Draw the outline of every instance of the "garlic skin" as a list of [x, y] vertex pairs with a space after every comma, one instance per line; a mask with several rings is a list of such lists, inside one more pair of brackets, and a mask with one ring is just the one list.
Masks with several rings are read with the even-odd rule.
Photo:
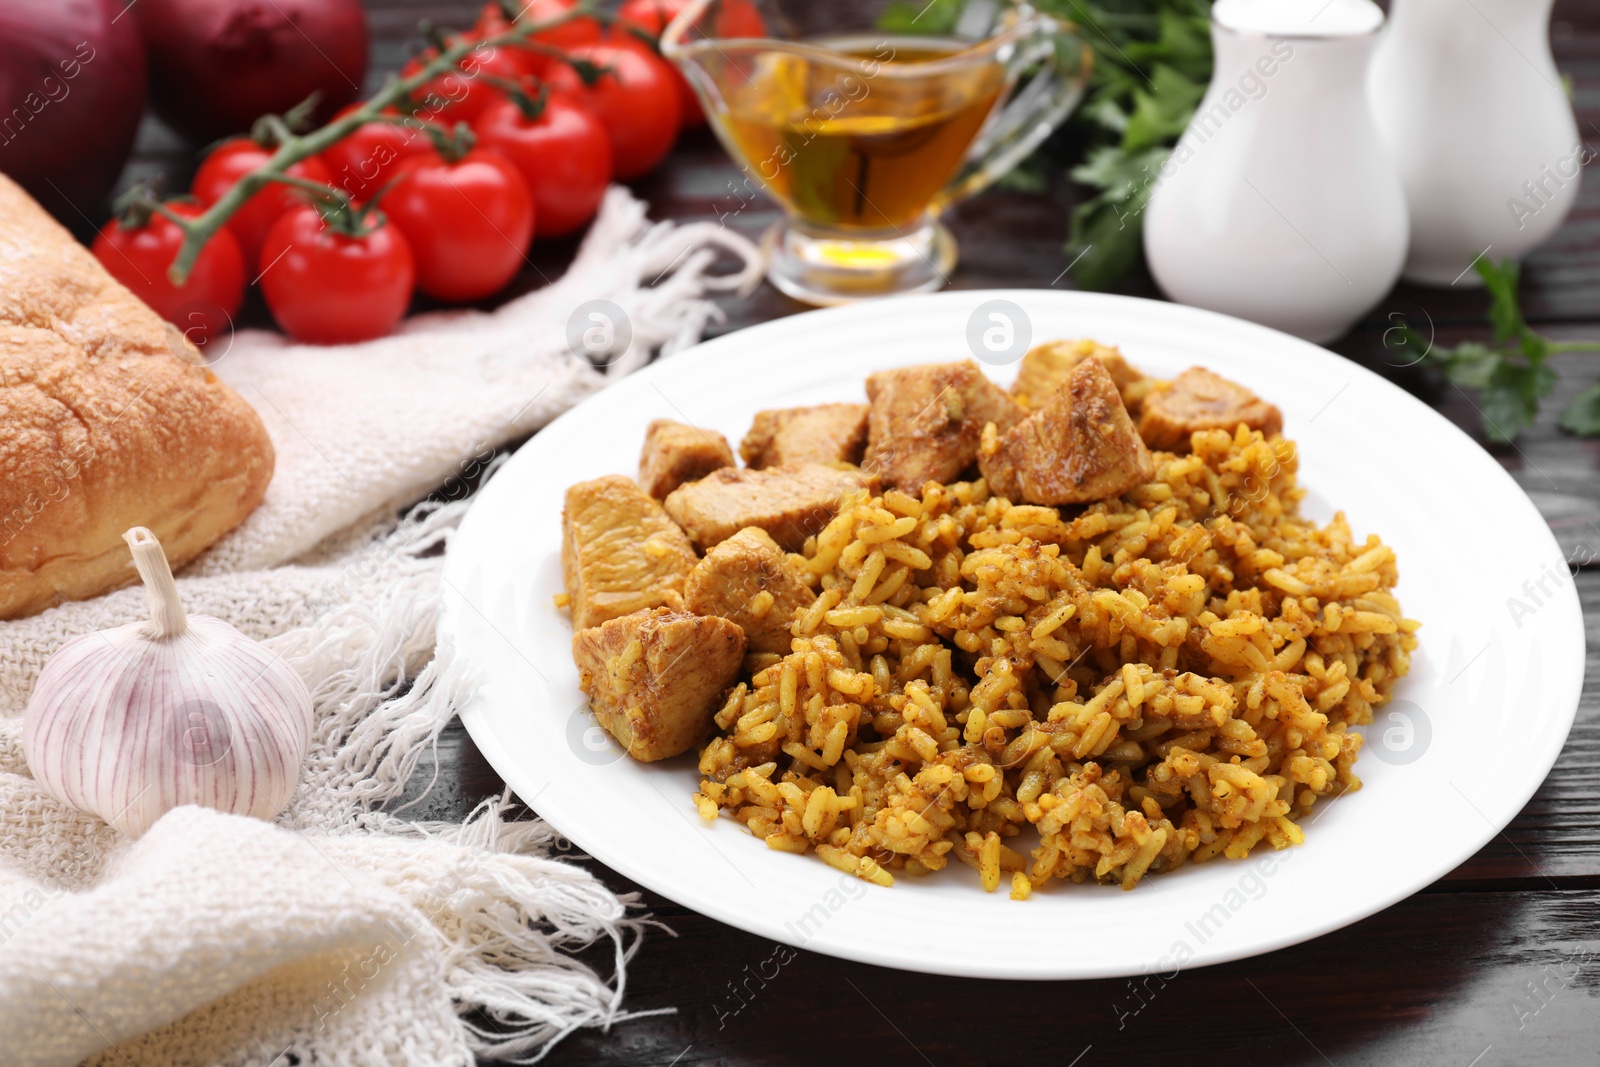
[[37, 682], [24, 719], [23, 746], [31, 772], [44, 790], [67, 805], [98, 815], [126, 835], [138, 837], [169, 809], [189, 803], [270, 820], [281, 812], [293, 796], [308, 751], [313, 702], [301, 678], [279, 657], [223, 621], [209, 616], [185, 616], [164, 555], [150, 531], [137, 527], [125, 534], [150, 600], [152, 619], [75, 637], [50, 658]]

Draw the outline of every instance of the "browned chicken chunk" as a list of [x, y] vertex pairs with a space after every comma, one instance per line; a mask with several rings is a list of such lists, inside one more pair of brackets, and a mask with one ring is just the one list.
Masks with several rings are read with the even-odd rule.
[[1082, 359], [1040, 410], [1005, 433], [986, 433], [979, 463], [992, 492], [1016, 502], [1055, 505], [1113, 498], [1154, 477], [1154, 461], [1135, 429], [1111, 377], [1097, 357]]
[[626, 615], [575, 633], [572, 645], [582, 690], [601, 725], [637, 760], [649, 762], [678, 755], [705, 738], [724, 693], [738, 677], [745, 650], [745, 638], [740, 628], [729, 620], [655, 608]]
[[1149, 380], [1126, 360], [1116, 348], [1104, 346], [1091, 339], [1053, 341], [1035, 346], [1025, 354], [1020, 364], [1018, 375], [1011, 388], [1011, 394], [1026, 411], [1040, 411], [1052, 395], [1062, 387], [1071, 371], [1084, 359], [1092, 355], [1099, 359], [1116, 385], [1126, 407], [1133, 411], [1139, 397], [1148, 389]]
[[762, 468], [807, 462], [860, 464], [866, 445], [869, 407], [863, 404], [830, 403], [806, 407], [759, 411], [740, 446], [740, 453], [749, 467]]
[[700, 479], [715, 470], [736, 465], [733, 452], [726, 438], [720, 433], [664, 419], [656, 419], [648, 425], [640, 461], [640, 482], [651, 497], [661, 500], [681, 484]]
[[819, 532], [836, 515], [844, 497], [861, 487], [874, 488], [878, 479], [862, 471], [815, 464], [800, 464], [759, 470], [724, 468], [674, 491], [665, 501], [666, 512], [701, 549], [710, 549], [746, 527], [755, 526], [765, 530], [781, 548], [797, 552], [808, 537]]
[[680, 608], [683, 581], [698, 559], [685, 533], [668, 518], [661, 505], [625, 476], [612, 475], [570, 486], [564, 499], [562, 556], [563, 576], [575, 629], [584, 629], [632, 612], [661, 605]]
[[1193, 431], [1217, 429], [1232, 431], [1242, 423], [1269, 436], [1282, 432], [1282, 415], [1278, 408], [1262, 400], [1246, 388], [1200, 367], [1192, 367], [1170, 382], [1153, 389], [1144, 399], [1138, 430], [1149, 448], [1170, 451], [1188, 450]]
[[722, 617], [739, 625], [745, 633], [748, 651], [787, 654], [792, 649], [789, 625], [797, 610], [810, 606], [818, 594], [805, 583], [802, 566], [795, 557], [787, 556], [763, 529], [753, 527], [744, 529], [711, 549], [685, 580], [684, 598], [687, 609], [697, 614]]
[[952, 482], [975, 461], [985, 424], [993, 422], [1003, 433], [1022, 417], [1022, 412], [1005, 392], [988, 380], [976, 363], [969, 360], [955, 363], [923, 365], [876, 373], [867, 378], [866, 387], [871, 406], [868, 450], [862, 466], [881, 475], [885, 486], [917, 494], [925, 481]]

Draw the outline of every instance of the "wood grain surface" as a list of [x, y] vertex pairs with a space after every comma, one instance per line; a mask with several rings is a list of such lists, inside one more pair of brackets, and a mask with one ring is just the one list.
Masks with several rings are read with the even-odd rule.
[[[1501, 835], [1439, 883], [1374, 917], [1295, 948], [1162, 979], [1023, 983], [932, 977], [848, 963], [764, 941], [688, 911], [594, 864], [607, 885], [639, 895], [639, 904], [668, 928], [648, 935], [628, 969], [627, 1008], [677, 1010], [566, 1038], [544, 1063], [670, 1067], [845, 1064], [1014, 1065], [1046, 1063], [1069, 1067], [1147, 1062], [1270, 1064], [1600, 1065], [1600, 693], [1600, 440], [1576, 440], [1554, 426], [1560, 402], [1600, 377], [1600, 355], [1560, 356], [1557, 396], [1516, 444], [1490, 449], [1537, 503], [1573, 558], [1589, 641], [1587, 681], [1572, 737], [1542, 788]], [[1069, 287], [1062, 247], [1074, 194], [1058, 167], [1042, 193], [991, 190], [958, 208], [949, 221], [962, 250], [952, 287]], [[1481, 291], [1401, 286], [1333, 349], [1397, 382], [1483, 441], [1474, 396], [1399, 365], [1383, 341], [1395, 311], [1428, 325], [1440, 344], [1489, 337]], [[1525, 263], [1522, 300], [1530, 322], [1559, 339], [1600, 338], [1600, 179], [1588, 174], [1577, 208], [1560, 232]], [[704, 131], [686, 137], [664, 167], [634, 186], [659, 219], [718, 220], [753, 238], [777, 217], [769, 201], [740, 199], [729, 185], [738, 172]], [[505, 787], [456, 723], [414, 778], [413, 796], [439, 771], [435, 787], [410, 814], [456, 820]], [[1600, 3], [1559, 0], [1552, 35], [1559, 67], [1571, 79], [1582, 137], [1600, 149]], [[396, 0], [368, 0], [376, 49], [372, 85], [399, 66], [414, 45], [419, 17], [452, 27], [469, 22], [475, 5]], [[192, 152], [151, 120], [124, 181], [162, 170], [181, 189], [193, 165]], [[765, 286], [749, 299], [726, 298], [720, 333], [806, 309]], [[537, 246], [517, 287], [536, 288], [563, 271], [571, 242]], [[1387, 812], [1396, 833], [1427, 835], [1433, 812]], [[1158, 297], [1149, 277], [1139, 276], [1124, 291]], [[245, 311], [245, 323], [266, 325], [259, 302]], [[960, 938], [959, 929], [929, 929], [928, 938]]]

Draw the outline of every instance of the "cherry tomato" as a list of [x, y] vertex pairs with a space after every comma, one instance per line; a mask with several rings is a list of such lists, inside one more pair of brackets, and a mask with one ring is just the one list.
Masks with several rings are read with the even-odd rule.
[[[601, 41], [602, 33], [599, 23], [591, 18], [578, 18], [533, 35], [531, 41], [566, 50]], [[578, 0], [519, 0], [517, 22], [545, 22], [562, 15], [577, 5]], [[484, 5], [473, 31], [474, 35], [481, 38], [508, 31], [512, 26], [498, 0], [490, 0]], [[529, 49], [511, 48], [513, 52], [521, 57], [526, 73], [539, 76], [550, 65], [552, 57]]]
[[566, 97], [549, 96], [537, 118], [529, 121], [517, 105], [508, 99], [489, 106], [474, 125], [481, 147], [499, 153], [516, 165], [527, 183], [535, 205], [535, 237], [557, 237], [580, 230], [594, 215], [611, 178], [611, 148], [604, 126], [589, 112]]
[[[631, 27], [657, 40], [668, 25], [692, 0], [627, 0], [617, 12], [621, 22], [617, 39], [625, 39], [625, 29]], [[712, 19], [712, 30], [709, 35], [715, 38], [757, 38], [767, 36], [764, 20], [754, 5], [747, 0], [721, 0], [709, 9]], [[674, 68], [681, 101], [681, 125], [686, 128], [705, 124], [706, 119], [694, 90], [681, 72]]]
[[[717, 38], [756, 38], [766, 36], [767, 32], [764, 20], [755, 5], [748, 0], [721, 0], [709, 7], [713, 27], [709, 36]], [[626, 24], [639, 28], [653, 37], [659, 37], [669, 23], [690, 4], [691, 0], [626, 0], [618, 11], [618, 17]]]
[[356, 343], [387, 335], [405, 313], [412, 294], [415, 272], [412, 254], [402, 233], [379, 215], [368, 215], [365, 230], [359, 237], [337, 232], [309, 205], [299, 205], [278, 218], [266, 236], [263, 257], [270, 264], [261, 277], [262, 292], [277, 324], [298, 341], [315, 344]]
[[679, 130], [681, 106], [672, 70], [665, 61], [638, 48], [614, 44], [600, 44], [573, 49], [571, 55], [610, 69], [591, 87], [585, 86], [575, 70], [566, 63], [553, 64], [546, 79], [551, 92], [567, 93], [600, 119], [611, 141], [614, 175], [624, 180], [639, 177], [651, 170], [671, 149]]
[[[199, 166], [191, 186], [192, 193], [206, 207], [213, 205], [244, 175], [266, 163], [275, 151], [243, 137], [227, 140], [208, 155]], [[266, 232], [281, 214], [304, 202], [289, 185], [274, 183], [256, 193], [229, 219], [227, 226], [238, 241], [248, 271], [259, 269], [261, 248]], [[332, 176], [319, 157], [311, 157], [287, 168], [287, 175], [326, 184], [331, 184]]]
[[[399, 163], [404, 159], [427, 151], [431, 146], [430, 138], [419, 128], [421, 120], [406, 119], [407, 125], [379, 121], [367, 122], [320, 154], [332, 177], [332, 183], [355, 199], [364, 201], [380, 189], [394, 174]], [[339, 111], [334, 118], [339, 120], [362, 105], [354, 104]]]
[[[246, 265], [236, 240], [225, 227], [216, 233], [204, 244], [183, 287], [172, 284], [166, 273], [176, 259], [185, 235], [175, 223], [160, 214], [152, 214], [147, 225], [130, 229], [113, 219], [99, 234], [90, 249], [109, 273], [159, 314], [178, 327], [191, 342], [202, 348], [212, 339], [229, 330], [243, 300]], [[193, 203], [177, 201], [165, 205], [175, 214], [187, 218], [198, 216], [204, 209]]]
[[[457, 122], [471, 123], [489, 103], [504, 97], [504, 93], [491, 79], [517, 82], [527, 76], [525, 54], [510, 48], [480, 45], [460, 60], [460, 70], [443, 73], [433, 78], [413, 94], [421, 106], [418, 111], [420, 117], [453, 126]], [[424, 65], [438, 54], [434, 48], [406, 62], [401, 72], [402, 77], [410, 77], [423, 69]]]
[[382, 200], [382, 209], [407, 238], [416, 262], [417, 288], [430, 295], [446, 301], [470, 301], [487, 297], [505, 286], [523, 265], [535, 226], [535, 207], [527, 186], [516, 166], [495, 152], [475, 148], [453, 163], [443, 160], [435, 150], [402, 162], [401, 175]]

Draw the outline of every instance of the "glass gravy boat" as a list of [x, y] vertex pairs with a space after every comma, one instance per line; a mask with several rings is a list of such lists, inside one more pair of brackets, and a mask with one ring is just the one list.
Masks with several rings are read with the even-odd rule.
[[[954, 239], [938, 219], [943, 208], [984, 188], [1017, 164], [1062, 121], [1081, 97], [1092, 62], [1091, 52], [1070, 27], [1018, 3], [969, 3], [953, 37], [910, 36], [865, 28], [815, 35], [781, 3], [761, 5], [768, 25], [792, 30], [800, 39], [707, 37], [702, 28], [717, 26], [720, 0], [692, 0], [662, 34], [661, 49], [691, 83], [717, 135], [742, 168], [750, 195], [763, 188], [787, 215], [763, 237], [769, 279], [780, 291], [811, 304], [835, 304], [875, 295], [938, 289], [946, 283], [957, 257]], [[878, 4], [803, 5], [837, 18], [870, 20]]]

